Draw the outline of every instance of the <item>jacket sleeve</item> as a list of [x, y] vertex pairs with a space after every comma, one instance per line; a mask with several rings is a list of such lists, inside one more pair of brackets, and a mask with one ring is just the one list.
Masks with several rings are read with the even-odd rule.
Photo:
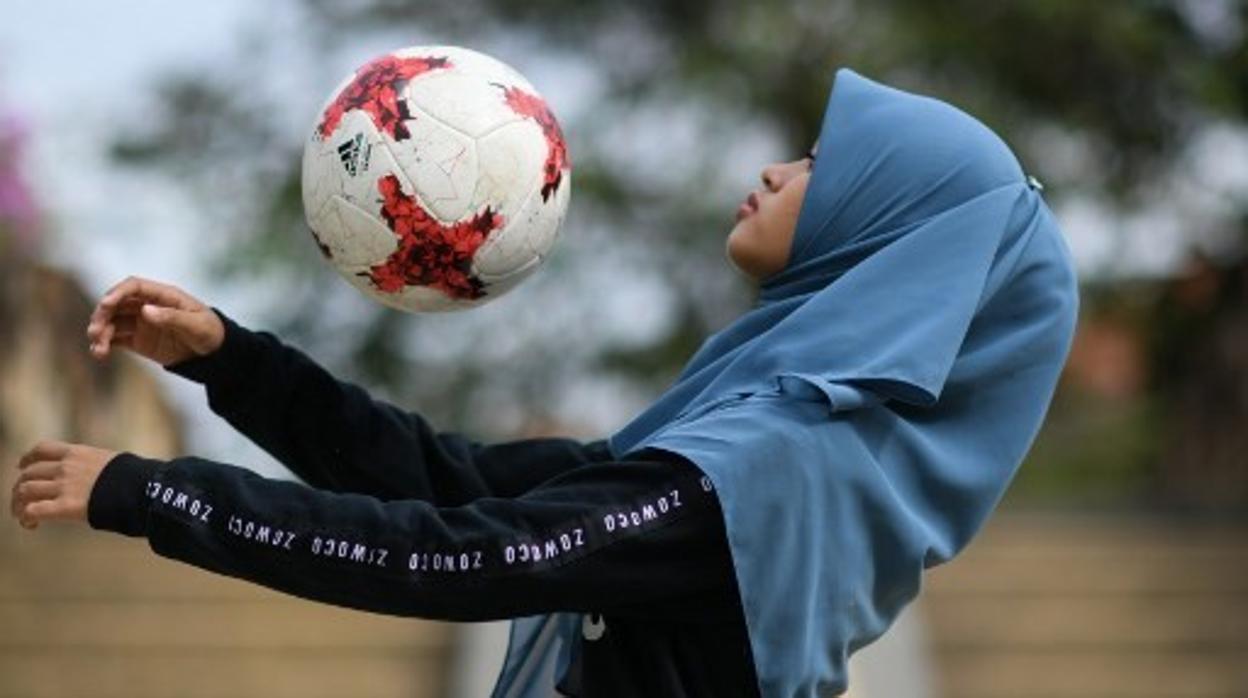
[[213, 307], [225, 326], [224, 344], [213, 353], [169, 365], [166, 370], [204, 385], [210, 408], [306, 482], [319, 489], [367, 494], [383, 498], [415, 498], [450, 507], [484, 496], [512, 497], [555, 475], [610, 456], [604, 440], [586, 444], [571, 438], [533, 438], [486, 445], [454, 432], [437, 432], [422, 416], [370, 396], [362, 387], [337, 379], [300, 350], [285, 344], [269, 332], [247, 330]]
[[720, 509], [709, 481], [688, 461], [645, 459], [634, 460], [603, 462], [569, 470], [516, 497], [483, 497], [458, 506], [441, 506], [419, 499], [382, 500], [368, 495], [317, 490], [295, 482], [267, 479], [244, 468], [189, 456], [161, 462], [122, 452], [104, 468], [90, 496], [88, 514], [91, 527], [144, 537], [157, 554], [305, 598], [378, 613], [458, 621], [494, 620], [559, 610], [633, 615], [669, 601], [690, 614], [731, 613], [737, 601]]

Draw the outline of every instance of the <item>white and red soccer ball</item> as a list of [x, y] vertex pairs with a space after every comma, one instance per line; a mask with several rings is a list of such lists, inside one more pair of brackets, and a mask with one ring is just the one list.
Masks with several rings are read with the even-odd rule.
[[304, 151], [302, 174], [303, 203], [308, 224], [322, 255], [353, 285], [385, 305], [412, 312], [457, 310], [475, 306], [502, 295], [533, 273], [553, 248], [570, 196], [570, 162], [561, 129], [542, 97], [519, 73], [492, 57], [457, 46], [408, 47], [370, 61], [341, 83], [323, 107]]

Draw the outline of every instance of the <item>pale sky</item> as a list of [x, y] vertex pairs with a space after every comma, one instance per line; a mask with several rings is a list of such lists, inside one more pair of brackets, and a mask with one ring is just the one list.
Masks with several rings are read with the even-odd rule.
[[[106, 3], [42, 0], [5, 2], [5, 22], [0, 25], [0, 104], [29, 124], [31, 135], [25, 168], [38, 199], [51, 219], [49, 252], [53, 260], [77, 271], [93, 298], [129, 273], [178, 283], [194, 294], [227, 292], [213, 287], [186, 244], [203, 225], [192, 207], [180, 206], [185, 192], [160, 178], [111, 167], [104, 151], [120, 120], [141, 118], [153, 78], [172, 65], [204, 65], [230, 52], [247, 12], [258, 5], [240, 0], [217, 0], [201, 3], [113, 0]], [[157, 372], [184, 417], [191, 452], [247, 465], [272, 476], [284, 472], [270, 457], [241, 438], [207, 409], [202, 388], [164, 372]], [[246, 318], [246, 304], [240, 297], [232, 305]]]

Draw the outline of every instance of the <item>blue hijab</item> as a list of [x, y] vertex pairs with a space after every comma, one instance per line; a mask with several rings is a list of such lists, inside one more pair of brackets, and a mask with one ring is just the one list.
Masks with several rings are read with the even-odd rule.
[[[821, 127], [819, 154], [806, 191], [787, 265], [761, 284], [756, 306], [704, 342], [672, 386], [656, 402], [608, 440], [616, 458], [647, 446], [683, 454], [708, 475], [721, 502], [761, 693], [767, 698], [834, 695], [846, 689], [848, 656], [879, 637], [920, 588], [922, 570], [950, 559], [968, 543], [1001, 498], [1041, 425], [1071, 343], [1079, 304], [1071, 257], [1052, 214], [1005, 143], [976, 119], [942, 101], [891, 88], [846, 69], [838, 70]], [[579, 618], [569, 613], [518, 620], [496, 696], [549, 696], [579, 634]]]

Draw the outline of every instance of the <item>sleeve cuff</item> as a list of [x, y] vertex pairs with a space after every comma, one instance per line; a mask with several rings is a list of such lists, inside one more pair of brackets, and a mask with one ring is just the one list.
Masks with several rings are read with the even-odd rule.
[[88, 524], [94, 529], [111, 531], [133, 537], [142, 537], [146, 535], [148, 508], [145, 493], [146, 484], [155, 474], [162, 461], [144, 458], [128, 452], [122, 452], [109, 461], [99, 475], [89, 496], [87, 511]]
[[220, 376], [234, 372], [243, 361], [248, 330], [244, 329], [216, 307], [211, 307], [212, 311], [217, 314], [224, 326], [224, 338], [221, 346], [211, 353], [190, 358], [164, 367], [166, 371], [183, 377], [194, 382], [206, 385], [216, 381]]

